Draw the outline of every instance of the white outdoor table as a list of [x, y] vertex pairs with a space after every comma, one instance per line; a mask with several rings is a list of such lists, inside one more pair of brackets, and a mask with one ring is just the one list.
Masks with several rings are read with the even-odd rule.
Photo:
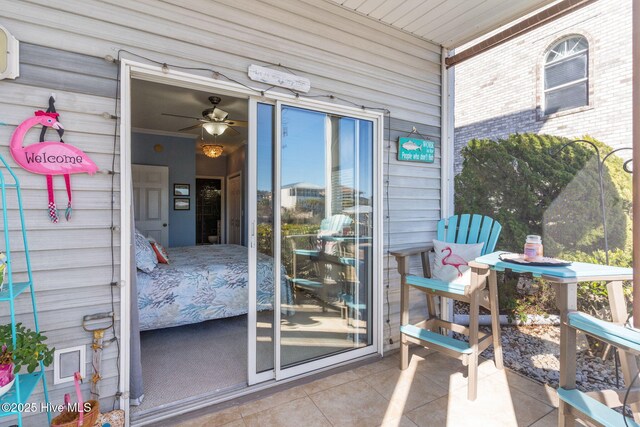
[[[565, 267], [536, 266], [517, 264], [503, 261], [499, 259], [499, 255], [508, 252], [498, 251], [480, 257], [469, 263], [473, 274], [480, 278], [489, 274], [489, 280], [496, 281], [496, 272], [510, 270], [516, 273], [529, 273], [550, 282], [556, 290], [556, 305], [560, 312], [561, 319], [560, 370], [559, 386], [569, 390], [575, 388], [576, 374], [576, 330], [567, 326], [567, 313], [572, 310], [577, 310], [577, 284], [581, 282], [602, 281], [606, 282], [612, 314], [612, 319], [614, 323], [624, 324], [627, 319], [627, 312], [622, 289], [622, 282], [626, 280], [632, 280], [633, 269], [586, 263], [575, 262]], [[624, 352], [620, 352], [621, 365], [626, 385], [638, 372], [638, 367], [634, 357]], [[638, 408], [632, 408], [635, 414]]]

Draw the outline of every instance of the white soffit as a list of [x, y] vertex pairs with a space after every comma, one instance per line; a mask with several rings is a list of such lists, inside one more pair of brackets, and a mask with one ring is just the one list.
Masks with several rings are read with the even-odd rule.
[[416, 36], [443, 46], [448, 49], [453, 49], [508, 24], [521, 19], [525, 16], [556, 2], [558, 0], [326, 0]]

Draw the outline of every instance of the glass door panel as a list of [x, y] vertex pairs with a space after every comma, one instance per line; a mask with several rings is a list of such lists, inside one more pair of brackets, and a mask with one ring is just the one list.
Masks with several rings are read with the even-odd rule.
[[257, 188], [255, 201], [256, 205], [256, 247], [257, 255], [256, 332], [256, 373], [272, 371], [274, 367], [274, 322], [275, 298], [276, 294], [274, 284], [276, 280], [274, 256], [275, 249], [274, 244], [273, 172], [274, 144], [274, 114], [275, 106], [269, 104], [257, 103], [257, 143], [256, 154], [257, 158], [256, 171]]
[[287, 106], [281, 106], [280, 186], [280, 270], [292, 292], [281, 292], [280, 329], [280, 368], [284, 369], [351, 350], [371, 345], [373, 337], [372, 307], [373, 291], [373, 152], [373, 122]]
[[248, 380], [249, 386], [275, 378], [275, 314], [278, 309], [278, 296], [283, 290], [274, 283], [285, 283], [284, 290], [288, 289], [285, 279], [279, 275], [277, 269], [274, 218], [274, 209], [275, 105], [260, 102], [252, 98], [249, 104], [249, 148], [248, 153], [249, 165], [248, 169], [249, 259], [248, 362]]

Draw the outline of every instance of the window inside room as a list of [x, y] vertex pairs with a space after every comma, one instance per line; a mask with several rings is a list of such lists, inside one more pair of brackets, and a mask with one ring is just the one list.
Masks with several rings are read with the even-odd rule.
[[571, 36], [560, 41], [553, 45], [546, 56], [544, 68], [544, 114], [548, 115], [575, 108], [588, 105], [588, 42], [583, 36]]

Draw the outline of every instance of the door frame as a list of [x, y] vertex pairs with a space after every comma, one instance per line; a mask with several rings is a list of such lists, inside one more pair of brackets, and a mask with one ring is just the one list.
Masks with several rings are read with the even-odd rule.
[[[202, 175], [196, 175], [195, 178], [198, 179], [217, 179], [221, 181], [221, 229], [220, 244], [225, 243], [226, 235], [226, 176]], [[197, 208], [197, 197], [196, 199], [196, 210]]]
[[[130, 426], [129, 396], [130, 366], [130, 311], [132, 300], [130, 296], [131, 253], [132, 249], [130, 217], [132, 200], [131, 161], [131, 87], [133, 79], [149, 81], [168, 85], [227, 94], [231, 96], [248, 98], [251, 110], [251, 99], [261, 92], [266, 103], [283, 102], [289, 105], [374, 120], [374, 207], [376, 214], [373, 219], [375, 244], [373, 252], [374, 267], [373, 284], [378, 287], [374, 291], [373, 343], [371, 347], [379, 354], [383, 354], [383, 259], [383, 160], [384, 143], [383, 134], [384, 114], [324, 101], [300, 99], [294, 94], [265, 92], [259, 88], [254, 89], [244, 85], [171, 69], [167, 72], [162, 66], [143, 63], [135, 60], [121, 58], [119, 73], [119, 110], [120, 124], [119, 129], [120, 165], [120, 283], [119, 332], [121, 353], [119, 371], [119, 389], [121, 393], [118, 406], [125, 411], [125, 425]], [[248, 246], [255, 243], [255, 225], [249, 217]], [[250, 132], [248, 154], [255, 153], [257, 133]], [[195, 406], [175, 411], [172, 416], [212, 404], [213, 400]], [[276, 143], [280, 146], [279, 108], [276, 108]], [[248, 180], [250, 185], [255, 176], [249, 160]], [[301, 366], [311, 369], [325, 370], [322, 366], [314, 367], [312, 362]], [[255, 280], [250, 280], [249, 292], [255, 293]], [[281, 378], [286, 383], [295, 372], [290, 370], [288, 375]], [[282, 382], [270, 382], [258, 388], [270, 387]], [[335, 360], [335, 365], [347, 363]], [[354, 351], [347, 353], [355, 359]], [[250, 349], [252, 337], [248, 335]], [[311, 374], [307, 370], [300, 376]], [[254, 203], [248, 203], [248, 211]], [[278, 294], [280, 287], [274, 286]], [[249, 190], [247, 197], [253, 196]], [[252, 251], [248, 251], [250, 261]], [[277, 329], [280, 322], [275, 322]], [[280, 243], [276, 241], [279, 250]]]
[[[242, 179], [242, 172], [240, 171], [229, 175], [226, 178], [226, 186], [227, 190], [230, 186], [229, 184], [230, 180], [238, 178], [240, 183], [240, 188], [243, 193], [242, 189], [243, 184]], [[225, 226], [226, 230], [230, 230], [230, 223], [229, 225], [230, 216], [229, 211], [231, 207], [231, 203], [227, 203], [225, 212], [226, 214], [226, 221]], [[240, 211], [241, 223], [243, 222], [242, 219], [244, 215], [242, 204], [243, 198], [247, 195], [242, 194], [241, 201], [241, 207]], [[241, 224], [240, 236], [240, 240], [242, 244], [242, 233], [243, 225]]]

